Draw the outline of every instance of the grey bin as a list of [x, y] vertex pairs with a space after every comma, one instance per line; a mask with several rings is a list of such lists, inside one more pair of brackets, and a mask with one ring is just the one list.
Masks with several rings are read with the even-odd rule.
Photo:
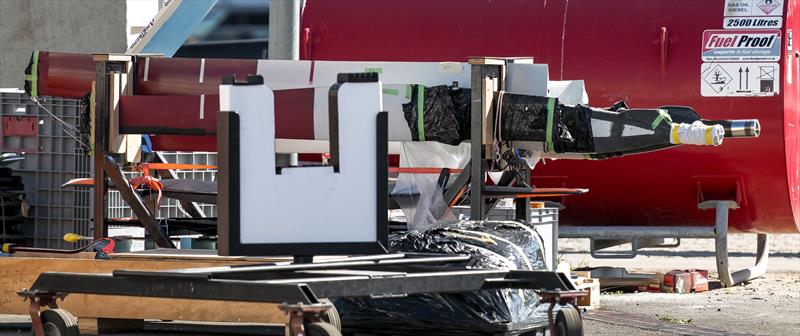
[[[4, 137], [5, 146], [36, 148], [35, 152], [25, 152], [26, 159], [10, 166], [14, 170], [14, 174], [22, 177], [25, 188], [26, 201], [30, 207], [29, 218], [22, 231], [28, 243], [38, 247], [55, 248], [74, 248], [75, 244], [64, 242], [62, 238], [65, 233], [76, 233], [82, 235], [91, 235], [90, 208], [91, 191], [87, 189], [61, 189], [61, 185], [70, 179], [91, 176], [90, 158], [84, 155], [78, 142], [67, 133], [70, 129], [66, 129], [22, 92], [0, 92], [0, 115], [5, 116], [34, 116], [38, 118], [38, 137], [32, 146], [31, 139], [18, 139], [14, 137]], [[56, 98], [40, 98], [40, 102], [57, 117], [74, 126], [79, 126], [81, 108], [79, 100]]]
[[[76, 248], [75, 244], [63, 241], [62, 236], [67, 233], [75, 233], [85, 236], [92, 236], [91, 189], [61, 188], [62, 184], [71, 179], [92, 176], [91, 157], [85, 155], [71, 128], [63, 126], [22, 92], [11, 92], [1, 91], [0, 96], [0, 116], [36, 116], [38, 120], [38, 136], [35, 140], [10, 137], [4, 139], [6, 144], [17, 147], [34, 147], [36, 152], [25, 152], [26, 159], [10, 166], [16, 175], [21, 176], [25, 185], [26, 202], [30, 205], [29, 219], [22, 231], [32, 246], [63, 249]], [[39, 97], [40, 103], [61, 120], [76, 127], [80, 126], [81, 108], [79, 100], [54, 97]], [[216, 165], [216, 152], [162, 152], [168, 162], [207, 165]], [[132, 212], [122, 199], [117, 191], [110, 191], [108, 197], [108, 218], [132, 217]], [[182, 217], [186, 216], [179, 208], [178, 202], [170, 199], [163, 199], [158, 217]], [[179, 178], [199, 179], [214, 182], [216, 170], [176, 171]], [[201, 208], [208, 217], [216, 216], [216, 206], [201, 204]], [[127, 177], [132, 177], [137, 174], [131, 173]]]

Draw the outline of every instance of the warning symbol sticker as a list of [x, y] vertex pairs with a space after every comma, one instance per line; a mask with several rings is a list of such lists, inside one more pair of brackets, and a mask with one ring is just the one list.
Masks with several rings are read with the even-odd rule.
[[779, 93], [779, 78], [780, 70], [778, 63], [704, 63], [701, 68], [701, 95], [705, 97], [757, 96], [771, 96]]
[[730, 81], [732, 78], [728, 72], [724, 68], [719, 65], [715, 65], [710, 71], [707, 71], [703, 77], [703, 79], [707, 85], [711, 87], [715, 92], [721, 93], [728, 86]]
[[783, 9], [785, 0], [726, 0], [725, 3], [724, 16], [728, 17], [733, 16], [783, 16]]
[[781, 4], [779, 0], [761, 0], [756, 5], [761, 11], [763, 13], [766, 15], [769, 15], [782, 5]]
[[775, 78], [775, 71], [776, 71], [775, 67], [771, 66], [759, 66], [760, 73], [758, 78], [761, 79], [767, 79], [774, 80]]

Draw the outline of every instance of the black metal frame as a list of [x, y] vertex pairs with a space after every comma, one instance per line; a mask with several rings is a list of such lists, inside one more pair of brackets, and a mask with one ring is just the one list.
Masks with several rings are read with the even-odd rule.
[[[376, 236], [374, 242], [349, 242], [335, 243], [323, 242], [309, 243], [247, 244], [241, 243], [240, 202], [240, 154], [239, 117], [236, 112], [220, 111], [218, 124], [219, 150], [228, 155], [219, 159], [219, 174], [227, 178], [220, 179], [218, 199], [218, 205], [226, 210], [221, 210], [218, 222], [219, 242], [219, 254], [231, 256], [242, 255], [291, 255], [295, 256], [372, 254], [388, 252], [388, 219], [386, 215], [388, 208], [388, 163], [386, 159], [388, 155], [388, 116], [386, 111], [377, 113], [376, 122], [376, 200]], [[341, 85], [348, 82], [378, 82], [377, 73], [356, 74], [339, 74], [336, 83], [329, 92], [329, 113], [331, 162], [335, 172], [339, 173], [338, 128], [338, 90]], [[238, 85], [261, 85], [264, 79], [259, 76], [249, 76], [247, 82], [237, 82], [230, 77], [223, 80], [223, 84]], [[302, 169], [302, 167], [291, 167], [291, 169]]]
[[[310, 263], [247, 265], [160, 271], [115, 271], [111, 274], [90, 274], [47, 272], [40, 275], [30, 288], [17, 293], [31, 301], [30, 313], [35, 328], [41, 329], [40, 310], [42, 306], [57, 308], [56, 298], [65, 299], [67, 293], [184, 299], [273, 303], [278, 304], [290, 314], [290, 327], [302, 323], [303, 316], [319, 317], [318, 313], [329, 308], [321, 298], [353, 297], [392, 298], [418, 294], [443, 293], [457, 294], [492, 289], [534, 289], [545, 297], [566, 295], [565, 299], [585, 293], [576, 290], [564, 273], [541, 271], [489, 270], [470, 269], [475, 257], [462, 255], [444, 256], [409, 254], [384, 254]], [[548, 319], [537, 324], [524, 326], [529, 330], [553, 327], [553, 319]], [[497, 325], [498, 332], [517, 327], [512, 323]], [[551, 302], [550, 311], [555, 304]], [[292, 308], [285, 304], [292, 303]]]
[[310, 304], [320, 303], [319, 298], [354, 297], [393, 297], [429, 293], [461, 293], [479, 290], [503, 288], [570, 291], [575, 289], [568, 278], [562, 273], [540, 271], [480, 270], [467, 268], [474, 260], [469, 256], [440, 256], [405, 254], [386, 254], [386, 255], [302, 264], [273, 264], [203, 268], [161, 271], [115, 271], [111, 274], [90, 274], [47, 272], [40, 275], [30, 289], [20, 292], [25, 296], [45, 296], [60, 293], [71, 293], [208, 300], [278, 303], [288, 302]]
[[[503, 195], [492, 195], [485, 185], [485, 173], [487, 169], [487, 155], [486, 150], [489, 144], [485, 143], [484, 135], [487, 128], [485, 121], [495, 121], [491, 107], [496, 91], [505, 91], [506, 64], [528, 60], [527, 58], [505, 58], [478, 57], [468, 59], [471, 67], [471, 97], [481, 97], [481, 99], [472, 99], [471, 108], [471, 127], [470, 131], [471, 145], [471, 154], [470, 163], [464, 171], [471, 177], [464, 183], [470, 183], [470, 218], [484, 220]], [[530, 223], [530, 198], [515, 198], [515, 219], [526, 223]], [[519, 187], [524, 186], [530, 181], [530, 170], [519, 174], [508, 183]], [[531, 189], [530, 188], [520, 189], [520, 193]], [[488, 83], [492, 87], [486, 87]]]

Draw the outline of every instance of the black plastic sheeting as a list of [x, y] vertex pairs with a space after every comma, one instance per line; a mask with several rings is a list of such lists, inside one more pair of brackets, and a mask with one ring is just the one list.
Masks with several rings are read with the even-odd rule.
[[38, 51], [33, 51], [29, 60], [29, 62], [24, 71], [25, 76], [26, 74], [26, 79], [24, 82], [24, 90], [27, 95], [31, 96], [32, 94], [33, 83], [38, 80], [37, 78], [27, 77], [33, 75], [34, 57], [35, 53], [38, 53]]
[[88, 155], [93, 155], [91, 149], [86, 145], [93, 143], [91, 138], [92, 132], [92, 120], [91, 103], [92, 105], [91, 97], [91, 93], [88, 93], [81, 97], [80, 102], [81, 109], [80, 114], [79, 134], [81, 142], [80, 146], [83, 154]]
[[[424, 134], [424, 140], [440, 142], [451, 145], [457, 145], [464, 140], [462, 134], [464, 127], [469, 134], [469, 111], [458, 111], [457, 107], [469, 108], [469, 92], [467, 92], [467, 103], [463, 104], [463, 89], [453, 88], [445, 85], [430, 87], [423, 87], [422, 91], [424, 96], [422, 113], [424, 126], [421, 133], [418, 124], [419, 113], [418, 104], [419, 85], [411, 85], [411, 95], [410, 102], [403, 105], [404, 116], [408, 123], [414, 141], [421, 141], [420, 133]], [[452, 98], [451, 93], [457, 97]]]
[[573, 106], [557, 105], [555, 109], [560, 111], [561, 115], [559, 123], [564, 125], [570, 134], [570, 138], [553, 138], [555, 152], [560, 153], [570, 152], [575, 153], [595, 152], [594, 140], [592, 132], [591, 121], [592, 112], [590, 107], [582, 105]]
[[[511, 94], [505, 93], [500, 107], [502, 140], [538, 141], [547, 142], [548, 103], [551, 98], [534, 96]], [[580, 105], [574, 107], [561, 105], [556, 98], [552, 119], [552, 134], [551, 139], [554, 151], [558, 153], [571, 152], [590, 152], [594, 151], [593, 137], [591, 131], [591, 108]], [[499, 103], [499, 98], [494, 100]]]
[[[344, 331], [349, 333], [408, 335], [518, 335], [535, 328], [540, 328], [546, 324], [546, 305], [540, 305], [538, 295], [532, 290], [501, 289], [454, 294], [428, 294], [397, 298], [351, 298], [339, 299], [334, 302], [341, 317]], [[477, 261], [469, 267], [477, 269], [508, 269], [545, 270], [541, 236], [532, 229], [517, 222], [505, 221], [463, 221], [423, 232], [405, 232], [392, 235], [389, 242], [391, 251], [445, 254], [468, 254], [476, 257]]]
[[[434, 141], [455, 145], [470, 138], [470, 130], [471, 90], [442, 85], [431, 87], [425, 87], [423, 104], [424, 137], [426, 141]], [[550, 98], [544, 97], [504, 93], [500, 110], [501, 139], [507, 140], [547, 142], [547, 121], [548, 113], [547, 106]], [[594, 145], [591, 130], [591, 111], [590, 107], [579, 105], [574, 107], [558, 104], [557, 98], [553, 114], [552, 138], [554, 152], [594, 152]], [[414, 141], [420, 141], [418, 119], [418, 85], [411, 85], [411, 97], [409, 102], [403, 105], [404, 116], [409, 126]], [[500, 100], [496, 96], [495, 103]]]

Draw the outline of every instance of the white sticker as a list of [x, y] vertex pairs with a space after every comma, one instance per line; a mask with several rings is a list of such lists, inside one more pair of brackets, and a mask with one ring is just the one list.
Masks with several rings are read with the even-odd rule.
[[785, 62], [787, 75], [786, 76], [788, 84], [793, 84], [793, 70], [794, 66], [792, 65], [793, 49], [793, 38], [792, 29], [787, 29], [787, 57]]
[[772, 28], [777, 29], [782, 28], [783, 19], [781, 16], [769, 17], [756, 17], [753, 16], [749, 17], [725, 17], [723, 20], [723, 29], [742, 29], [765, 28]]
[[783, 16], [783, 4], [785, 0], [726, 0], [724, 12], [724, 16]]
[[712, 29], [703, 31], [702, 61], [707, 62], [723, 62], [760, 61], [778, 61], [781, 57], [781, 30], [777, 29], [752, 29], [730, 30]]
[[771, 96], [779, 93], [780, 68], [778, 63], [702, 63], [700, 78], [701, 84], [701, 95], [705, 97], [725, 97], [748, 96]]

